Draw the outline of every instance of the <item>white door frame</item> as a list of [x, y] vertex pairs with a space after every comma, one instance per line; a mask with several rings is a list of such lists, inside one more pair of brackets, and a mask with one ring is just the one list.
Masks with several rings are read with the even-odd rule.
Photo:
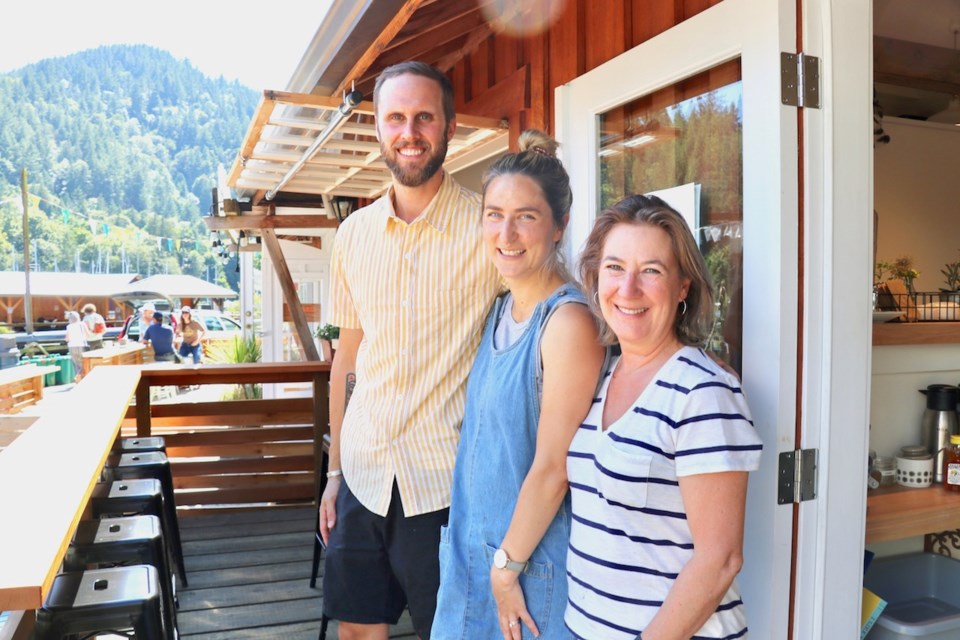
[[[823, 110], [804, 109], [805, 191], [804, 369], [797, 379], [798, 221], [797, 109], [780, 105], [780, 51], [796, 52], [796, 4], [791, 0], [726, 0], [557, 89], [557, 133], [575, 194], [568, 243], [578, 254], [596, 215], [598, 195], [596, 122], [600, 113], [739, 56], [742, 64], [744, 128], [744, 384], [765, 449], [760, 470], [751, 476], [742, 584], [753, 638], [787, 637], [791, 578], [793, 507], [776, 505], [778, 453], [802, 446], [794, 440], [798, 384], [802, 384], [803, 447], [820, 448], [819, 498], [800, 507], [794, 638], [852, 637], [858, 628], [865, 497], [864, 479], [869, 388], [869, 273], [870, 204], [869, 117], [864, 99], [870, 95], [869, 47], [869, 0], [807, 0], [804, 8], [803, 39], [825, 54], [821, 87]], [[843, 34], [841, 46], [822, 46], [832, 34]]]
[[872, 0], [804, 0], [803, 29], [804, 52], [821, 58], [821, 109], [804, 109], [804, 153], [806, 244], [802, 447], [819, 449], [819, 498], [800, 505], [796, 587], [795, 638], [858, 638], [865, 529], [867, 459], [872, 347], [871, 305], [873, 216], [872, 88]]

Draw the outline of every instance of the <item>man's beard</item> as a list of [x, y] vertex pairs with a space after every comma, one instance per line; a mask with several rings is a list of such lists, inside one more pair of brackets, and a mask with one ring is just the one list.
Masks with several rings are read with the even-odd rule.
[[433, 154], [429, 156], [427, 162], [420, 169], [406, 169], [400, 163], [399, 153], [393, 149], [389, 149], [381, 142], [381, 152], [385, 162], [396, 181], [407, 187], [419, 187], [432, 178], [442, 166], [448, 149], [448, 137], [445, 131], [443, 137]]

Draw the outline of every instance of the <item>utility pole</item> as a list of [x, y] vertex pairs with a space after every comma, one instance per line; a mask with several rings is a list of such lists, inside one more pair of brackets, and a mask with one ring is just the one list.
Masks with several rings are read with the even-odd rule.
[[25, 330], [28, 334], [33, 332], [32, 301], [30, 287], [30, 251], [29, 228], [29, 206], [28, 191], [27, 170], [23, 167], [21, 175], [21, 191], [23, 211], [22, 217], [24, 264], [25, 292], [24, 300]]

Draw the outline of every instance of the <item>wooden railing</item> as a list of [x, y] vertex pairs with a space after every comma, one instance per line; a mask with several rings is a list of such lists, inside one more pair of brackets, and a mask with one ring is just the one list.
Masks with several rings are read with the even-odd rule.
[[[161, 435], [165, 438], [173, 472], [178, 509], [181, 515], [247, 507], [303, 505], [314, 501], [319, 481], [320, 444], [328, 423], [328, 400], [329, 362], [205, 365], [198, 367], [143, 367], [136, 395], [136, 405], [129, 410], [123, 424], [125, 435]], [[311, 397], [270, 399], [151, 403], [151, 388], [162, 387], [225, 384], [246, 384], [310, 382]]]

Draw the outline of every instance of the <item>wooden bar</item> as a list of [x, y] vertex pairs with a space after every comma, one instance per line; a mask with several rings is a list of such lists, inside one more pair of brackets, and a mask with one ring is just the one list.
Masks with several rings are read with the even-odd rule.
[[53, 406], [0, 454], [0, 514], [3, 520], [0, 535], [0, 610], [26, 610], [41, 607], [62, 561], [63, 556], [119, 430], [119, 426], [139, 380], [137, 367], [99, 367], [80, 382], [63, 401]]
[[869, 491], [867, 499], [866, 536], [866, 544], [888, 541], [935, 532], [960, 528], [960, 492], [951, 492], [938, 485], [934, 485], [928, 488], [917, 489], [898, 486]]

